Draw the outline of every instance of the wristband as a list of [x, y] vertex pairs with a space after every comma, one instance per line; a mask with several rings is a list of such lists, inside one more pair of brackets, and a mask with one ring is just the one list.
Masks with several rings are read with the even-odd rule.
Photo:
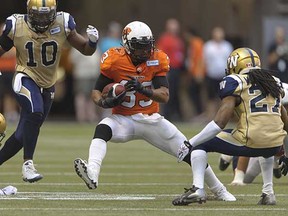
[[143, 88], [140, 92], [139, 90], [140, 93], [150, 98], [151, 96], [152, 98], [153, 93], [152, 89], [148, 88]]
[[89, 38], [89, 46], [93, 48], [96, 48], [97, 46], [97, 42], [92, 42]]

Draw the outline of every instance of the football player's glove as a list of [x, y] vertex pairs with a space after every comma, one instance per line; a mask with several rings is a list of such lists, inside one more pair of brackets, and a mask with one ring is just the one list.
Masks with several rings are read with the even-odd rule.
[[126, 91], [136, 91], [148, 97], [151, 97], [153, 95], [153, 91], [150, 89], [144, 87], [135, 77], [129, 76], [128, 76], [131, 80], [128, 81], [125, 85]]
[[179, 164], [193, 149], [193, 146], [189, 143], [190, 142], [185, 140], [183, 144], [181, 144], [180, 149], [179, 147], [177, 155], [178, 161]]
[[108, 93], [106, 98], [101, 98], [98, 103], [98, 105], [104, 108], [112, 108], [116, 106], [121, 104], [124, 100], [126, 93], [125, 91], [124, 91], [120, 94], [114, 97], [112, 94], [113, 92], [113, 88], [111, 88]]
[[282, 167], [280, 168], [283, 175], [286, 176], [288, 171], [288, 159], [287, 157], [283, 155], [284, 156], [281, 156], [279, 160], [279, 165]]
[[95, 42], [97, 42], [99, 38], [99, 34], [97, 29], [93, 26], [92, 25], [88, 25], [88, 26], [86, 30], [86, 31], [89, 41], [95, 44], [97, 43]]

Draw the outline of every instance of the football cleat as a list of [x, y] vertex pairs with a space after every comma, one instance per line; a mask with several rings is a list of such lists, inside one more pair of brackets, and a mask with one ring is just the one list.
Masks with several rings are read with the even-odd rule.
[[270, 194], [262, 193], [260, 201], [256, 204], [261, 205], [276, 205], [276, 199], [274, 194]]
[[231, 202], [236, 201], [236, 199], [234, 195], [233, 196], [230, 192], [229, 193], [225, 187], [223, 187], [215, 193], [214, 194], [215, 199], [223, 201]]
[[89, 169], [86, 161], [83, 160], [79, 158], [78, 158], [74, 160], [74, 165], [75, 171], [79, 177], [83, 180], [89, 189], [96, 189], [97, 187], [97, 177], [92, 173], [88, 171]]
[[10, 186], [7, 186], [2, 189], [0, 189], [0, 195], [15, 195], [17, 192], [17, 188], [13, 186], [9, 185]]
[[274, 177], [278, 179], [282, 177], [281, 168], [280, 166], [279, 168], [275, 168], [273, 169], [273, 173]]
[[207, 197], [206, 196], [205, 190], [203, 188], [201, 189], [193, 185], [192, 188], [187, 189], [185, 188], [184, 187], [185, 191], [184, 194], [178, 197], [172, 201], [172, 204], [176, 206], [183, 206], [188, 205], [191, 203], [197, 203], [201, 204], [206, 202]]
[[225, 171], [228, 167], [230, 164], [231, 163], [226, 161], [220, 157], [219, 168], [221, 171]]
[[41, 174], [37, 173], [37, 170], [35, 168], [32, 160], [28, 160], [23, 163], [22, 170], [22, 176], [24, 181], [27, 182], [32, 183], [40, 180], [44, 177]]

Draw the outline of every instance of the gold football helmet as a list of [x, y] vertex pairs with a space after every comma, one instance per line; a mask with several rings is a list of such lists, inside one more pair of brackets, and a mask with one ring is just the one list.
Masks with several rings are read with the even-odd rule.
[[57, 5], [56, 0], [28, 0], [27, 3], [28, 25], [29, 24], [31, 28], [37, 32], [43, 33], [44, 32], [48, 29], [51, 24], [55, 21], [56, 17], [56, 9]]
[[260, 59], [257, 53], [253, 50], [249, 48], [243, 47], [245, 48], [239, 48], [233, 51], [230, 55], [227, 60], [227, 64], [226, 75], [233, 74], [240, 74], [243, 69], [251, 67], [261, 67], [261, 64]]
[[0, 142], [4, 139], [5, 135], [6, 126], [6, 122], [4, 117], [0, 112]]

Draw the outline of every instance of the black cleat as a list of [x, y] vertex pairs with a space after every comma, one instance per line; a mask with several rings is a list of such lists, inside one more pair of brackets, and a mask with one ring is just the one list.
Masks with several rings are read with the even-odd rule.
[[281, 170], [281, 168], [274, 168], [273, 170], [273, 174], [275, 178], [280, 179], [282, 175]]
[[206, 196], [205, 191], [204, 189], [200, 189], [194, 186], [191, 186], [193, 187], [188, 189], [184, 188], [185, 190], [184, 194], [178, 197], [172, 201], [172, 204], [176, 206], [185, 206], [190, 204], [191, 203], [197, 203], [201, 204], [206, 202]]
[[256, 204], [261, 205], [276, 205], [276, 199], [274, 194], [268, 194], [270, 195], [263, 193], [262, 193], [260, 201]]
[[219, 168], [221, 171], [225, 171], [228, 167], [230, 164], [231, 163], [226, 161], [220, 157]]

